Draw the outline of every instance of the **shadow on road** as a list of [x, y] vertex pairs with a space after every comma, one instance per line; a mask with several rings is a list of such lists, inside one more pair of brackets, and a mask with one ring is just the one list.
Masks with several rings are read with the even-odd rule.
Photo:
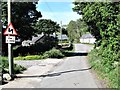
[[45, 75], [42, 75], [38, 76], [40, 75], [30, 76], [18, 76], [15, 78], [30, 78], [43, 77], [49, 77], [60, 76], [61, 74], [74, 72], [83, 71], [89, 70], [93, 67], [91, 67], [84, 69], [72, 70], [65, 71], [54, 73], [49, 74]]
[[89, 53], [84, 53], [72, 52], [64, 52], [64, 54], [66, 57], [79, 56], [87, 56], [88, 54]]

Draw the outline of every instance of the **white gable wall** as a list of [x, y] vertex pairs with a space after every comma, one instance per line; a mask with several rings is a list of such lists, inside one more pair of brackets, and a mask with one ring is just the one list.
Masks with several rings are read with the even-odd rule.
[[87, 38], [85, 39], [81, 38], [80, 41], [82, 43], [89, 43], [94, 44], [96, 39], [94, 38]]

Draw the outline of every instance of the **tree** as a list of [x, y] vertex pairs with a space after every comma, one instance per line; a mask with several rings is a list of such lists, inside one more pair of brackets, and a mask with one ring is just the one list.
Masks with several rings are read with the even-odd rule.
[[[94, 35], [98, 42], [100, 42], [99, 46], [100, 45], [103, 44], [103, 47], [107, 47], [109, 43], [110, 44], [112, 43], [110, 42], [115, 42], [116, 39], [116, 43], [119, 43], [116, 37], [118, 37], [120, 33], [120, 31], [116, 28], [118, 27], [117, 24], [117, 17], [120, 11], [120, 3], [118, 2], [115, 3], [111, 2], [105, 2], [107, 3], [99, 2], [76, 2], [78, 1], [74, 2], [75, 7], [73, 9], [74, 11], [83, 16], [83, 20], [86, 22], [89, 27], [89, 31]], [[117, 46], [113, 44], [111, 48], [115, 48]]]
[[80, 42], [79, 41], [81, 36], [87, 32], [88, 32], [88, 27], [86, 23], [81, 19], [76, 20], [78, 21], [70, 21], [66, 29], [67, 29], [68, 35], [70, 39], [70, 41]]
[[78, 19], [76, 22], [78, 29], [79, 35], [82, 36], [82, 35], [87, 33], [88, 32], [88, 28], [87, 24], [82, 20], [84, 19]]
[[57, 23], [49, 19], [40, 19], [35, 25], [35, 27], [34, 27], [37, 31], [37, 33], [42, 34], [40, 33], [44, 33], [44, 35], [48, 35], [49, 37], [49, 35], [54, 33], [58, 31], [59, 31], [60, 27]]
[[[11, 5], [11, 19], [12, 19], [11, 21], [14, 27], [18, 33], [18, 37], [23, 41], [24, 40], [31, 39], [32, 35], [34, 35], [36, 31], [35, 30], [33, 27], [35, 22], [36, 23], [38, 19], [38, 18], [42, 17], [41, 13], [36, 10], [36, 4], [38, 3], [32, 2], [22, 2], [16, 3], [18, 2], [12, 2]], [[2, 2], [2, 22], [4, 27], [6, 26], [7, 28], [7, 16], [8, 18], [7, 13], [7, 4], [6, 2]]]
[[68, 35], [68, 33], [66, 29], [64, 28], [62, 28], [62, 34], [64, 34]]
[[[36, 30], [32, 27], [35, 25], [33, 24], [37, 22], [38, 18], [42, 17], [41, 12], [39, 12], [36, 10], [36, 6], [37, 2], [36, 3], [34, 2], [12, 2], [11, 5], [11, 21], [18, 34], [18, 36], [17, 37], [21, 39], [21, 41], [25, 40], [30, 39], [32, 38], [32, 34], [33, 36], [36, 32]], [[7, 2], [2, 2], [1, 7], [2, 5], [2, 21], [1, 19], [2, 23], [2, 32], [4, 32], [5, 28], [7, 28], [8, 25], [6, 24], [8, 23], [7, 20], [8, 15], [7, 12]], [[6, 37], [2, 36], [2, 50], [4, 51], [2, 51], [4, 55], [6, 54], [7, 56], [7, 44], [5, 44], [5, 38]], [[20, 44], [22, 43], [16, 43], [12, 45]]]
[[[113, 87], [118, 88], [117, 86], [118, 80], [117, 81], [115, 77], [114, 79], [114, 76], [119, 77], [119, 73], [117, 73], [118, 67], [119, 69], [120, 53], [120, 12], [120, 2], [74, 2], [75, 7], [73, 9], [74, 11], [83, 16], [83, 19], [87, 24], [89, 28], [89, 31], [94, 35], [97, 40], [96, 46], [99, 46], [99, 49], [95, 49], [95, 51], [94, 51], [96, 55], [92, 54], [93, 55], [97, 58], [96, 59], [92, 61], [95, 65], [96, 64], [96, 60], [98, 60], [97, 65], [98, 63], [97, 67], [100, 67], [104, 69], [97, 69], [99, 70], [103, 73], [107, 75], [107, 77], [111, 83], [114, 82], [113, 84], [116, 86]], [[115, 73], [112, 74], [108, 72], [112, 72], [114, 71]], [[115, 67], [114, 64], [116, 63], [117, 63]], [[98, 58], [99, 56], [99, 60]], [[116, 71], [115, 70], [116, 68]], [[102, 71], [103, 70], [105, 71]], [[109, 74], [106, 74], [107, 73]], [[115, 84], [116, 82], [116, 85]]]
[[77, 29], [77, 25], [75, 21], [71, 20], [68, 25], [66, 29], [67, 29], [69, 38], [71, 42], [76, 41], [77, 41], [77, 39], [79, 36]]

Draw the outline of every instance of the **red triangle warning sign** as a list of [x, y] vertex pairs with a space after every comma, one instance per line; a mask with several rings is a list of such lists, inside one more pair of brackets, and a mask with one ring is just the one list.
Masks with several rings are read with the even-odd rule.
[[4, 35], [17, 35], [17, 33], [12, 24], [13, 23], [10, 23], [4, 33]]

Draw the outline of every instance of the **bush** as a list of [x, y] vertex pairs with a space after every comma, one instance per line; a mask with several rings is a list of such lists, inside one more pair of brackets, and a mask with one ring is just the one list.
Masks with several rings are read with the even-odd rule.
[[45, 52], [46, 51], [47, 51], [53, 48], [54, 46], [55, 48], [58, 44], [58, 42], [57, 38], [55, 38], [52, 36], [42, 36], [44, 37], [40, 37], [42, 38], [37, 41], [36, 42], [36, 43], [30, 46], [23, 46], [19, 47], [13, 51], [14, 56], [16, 57], [20, 55], [23, 56], [25, 56], [29, 54], [32, 55], [37, 55]]
[[44, 55], [32, 55], [24, 56], [20, 56], [13, 58], [16, 60], [37, 60], [49, 58], [63, 58], [64, 56], [64, 54], [58, 49], [52, 48], [54, 49], [49, 50], [51, 51], [46, 51], [46, 52], [42, 54]]
[[44, 59], [45, 57], [48, 58], [60, 58], [64, 57], [64, 56], [60, 50], [54, 48], [49, 51], [46, 51], [43, 55]]
[[[3, 57], [2, 62], [1, 60], [2, 70], [3, 73], [8, 73], [9, 71], [8, 67], [9, 69], [9, 64], [6, 57]], [[26, 70], [26, 68], [20, 65], [14, 64], [14, 73], [16, 74], [20, 73], [25, 70]]]

